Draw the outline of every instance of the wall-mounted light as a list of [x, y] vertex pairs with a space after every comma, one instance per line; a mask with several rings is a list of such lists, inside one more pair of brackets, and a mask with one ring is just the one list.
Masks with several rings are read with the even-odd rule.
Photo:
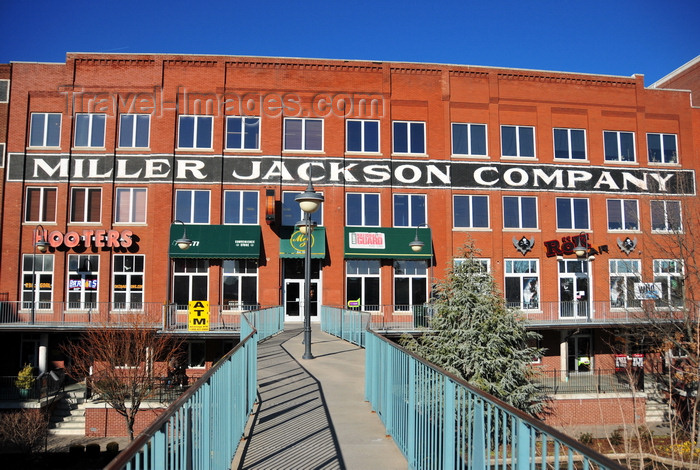
[[186, 231], [186, 225], [181, 220], [176, 220], [172, 222], [174, 224], [178, 223], [183, 225], [183, 233], [182, 237], [174, 241], [181, 250], [188, 250], [193, 243], [187, 236]]
[[38, 225], [34, 231], [34, 246], [39, 252], [44, 253], [48, 250], [49, 244], [45, 237], [45, 230], [42, 225]]
[[414, 240], [409, 243], [409, 246], [413, 252], [420, 252], [423, 248], [425, 244], [419, 239], [418, 234], [418, 229], [421, 227], [428, 227], [428, 224], [424, 223], [417, 226], [416, 227], [416, 231]]
[[272, 224], [275, 220], [275, 207], [276, 203], [275, 198], [275, 189], [266, 189], [266, 198], [265, 205], [266, 211], [265, 220], [268, 225]]
[[582, 258], [586, 255], [588, 251], [587, 240], [587, 236], [585, 233], [581, 232], [578, 238], [577, 244], [573, 250], [577, 257]]

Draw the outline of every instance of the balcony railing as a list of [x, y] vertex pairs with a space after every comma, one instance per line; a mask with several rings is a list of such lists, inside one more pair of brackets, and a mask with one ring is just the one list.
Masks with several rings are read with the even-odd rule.
[[598, 369], [588, 372], [572, 372], [556, 370], [537, 371], [532, 380], [539, 384], [546, 395], [574, 394], [596, 394], [632, 392], [634, 390], [639, 391], [644, 389], [644, 374], [637, 375], [626, 371], [617, 372], [613, 369]]
[[54, 396], [63, 390], [65, 374], [61, 368], [50, 372], [41, 374], [36, 377], [31, 387], [26, 389], [21, 389], [16, 386], [17, 376], [4, 376], [0, 377], [0, 400], [21, 401], [39, 401]]

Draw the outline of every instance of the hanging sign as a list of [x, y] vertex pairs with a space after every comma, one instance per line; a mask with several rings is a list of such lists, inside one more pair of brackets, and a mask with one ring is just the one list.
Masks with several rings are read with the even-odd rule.
[[188, 309], [189, 313], [188, 330], [191, 331], [210, 331], [210, 310], [208, 301], [190, 301]]

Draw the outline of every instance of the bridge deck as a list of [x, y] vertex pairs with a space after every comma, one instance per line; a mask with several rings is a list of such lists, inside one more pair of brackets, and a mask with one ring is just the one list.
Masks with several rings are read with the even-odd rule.
[[315, 358], [311, 360], [300, 359], [304, 352], [302, 325], [286, 324], [284, 332], [260, 344], [258, 354], [258, 381], [260, 404], [248, 439], [241, 444], [233, 468], [244, 469], [368, 469], [372, 468], [393, 469], [407, 469], [407, 462], [391, 438], [386, 436], [386, 432], [378, 416], [372, 412], [369, 404], [364, 399], [364, 379], [365, 353], [363, 349], [320, 331], [315, 324], [312, 330], [312, 352]]

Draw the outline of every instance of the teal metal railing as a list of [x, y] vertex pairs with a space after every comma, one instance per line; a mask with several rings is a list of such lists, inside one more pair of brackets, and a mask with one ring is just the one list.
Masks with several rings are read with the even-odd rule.
[[367, 330], [365, 337], [366, 349], [365, 396], [406, 458], [411, 469], [459, 469], [514, 468], [519, 470], [573, 468], [624, 469], [620, 465], [528, 415], [473, 387], [463, 380], [427, 362], [380, 335]]
[[283, 326], [283, 311], [280, 306], [243, 314], [240, 343], [209, 370], [132, 442], [105, 468], [111, 470], [121, 469], [134, 470], [164, 470], [189, 469], [197, 470], [229, 468], [255, 402], [257, 386], [257, 342], [282, 330]]
[[334, 307], [321, 306], [321, 330], [327, 333], [343, 339], [359, 346], [364, 347], [365, 335], [371, 316], [370, 314], [357, 311], [352, 311]]

